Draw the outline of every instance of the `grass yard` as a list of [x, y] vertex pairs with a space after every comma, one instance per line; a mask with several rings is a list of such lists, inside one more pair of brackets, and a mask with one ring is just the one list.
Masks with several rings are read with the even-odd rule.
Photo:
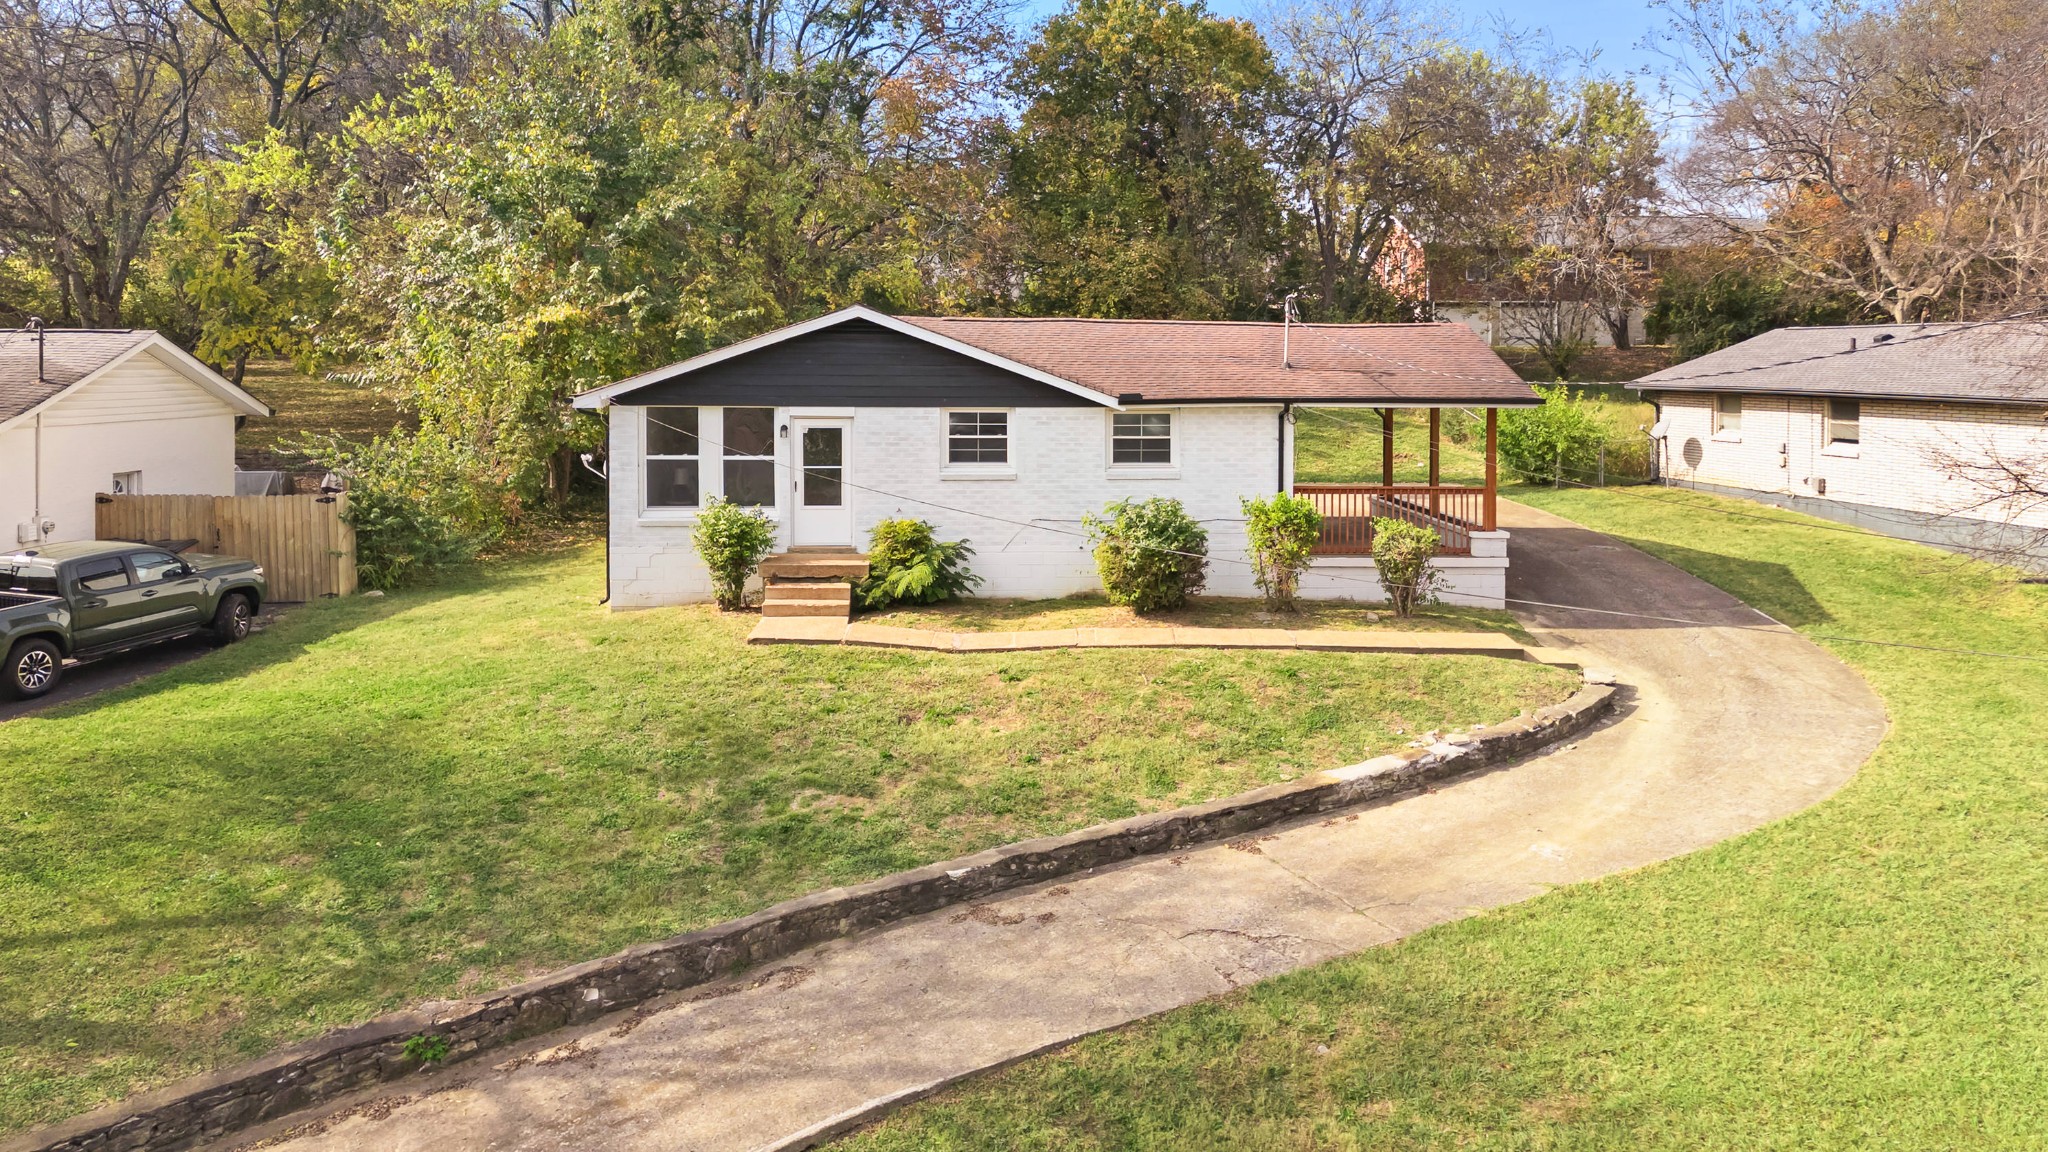
[[434, 589], [305, 605], [243, 644], [95, 699], [0, 723], [0, 1130], [15, 1130], [412, 1001], [472, 991], [749, 912], [781, 899], [1005, 842], [1238, 791], [1397, 747], [1418, 731], [1489, 722], [1568, 696], [1573, 676], [1511, 660], [1304, 653], [1099, 650], [973, 655], [742, 644], [754, 617], [690, 608], [615, 614], [600, 606], [602, 554], [588, 543], [460, 574]]
[[253, 461], [273, 459], [281, 448], [296, 444], [303, 434], [336, 434], [353, 441], [366, 442], [408, 421], [390, 400], [370, 390], [325, 378], [302, 375], [287, 361], [265, 361], [249, 364], [243, 384], [246, 391], [275, 409], [273, 417], [248, 419], [237, 432], [237, 456]]
[[[1841, 643], [1829, 645], [1882, 693], [1895, 727], [1872, 761], [1840, 794], [1812, 810], [1683, 859], [1573, 888], [1271, 981], [1073, 1046], [917, 1106], [842, 1145], [850, 1152], [908, 1149], [2026, 1149], [2048, 1147], [2048, 861], [2048, 664]], [[1929, 548], [1817, 527], [1821, 522], [1691, 493], [1532, 490], [1518, 497], [1626, 539], [1811, 632], [2048, 655], [2048, 587], [2012, 585]], [[1778, 524], [1715, 514], [1711, 508], [1766, 514]]]
[[[1295, 474], [1299, 483], [1380, 483], [1382, 475], [1382, 427], [1377, 410], [1299, 408], [1295, 428]], [[1648, 444], [1644, 430], [1656, 421], [1653, 406], [1618, 384], [1571, 386], [1588, 403], [1591, 413], [1609, 431], [1611, 478], [1648, 475]], [[1438, 463], [1442, 483], [1478, 486], [1484, 482], [1484, 410], [1443, 409]], [[1395, 412], [1395, 482], [1426, 483], [1428, 479], [1428, 411], [1404, 408]], [[1501, 466], [1503, 482], [1510, 480], [1508, 468]]]
[[1170, 627], [1317, 628], [1428, 631], [1498, 631], [1530, 643], [1530, 638], [1510, 613], [1446, 605], [1427, 606], [1405, 620], [1379, 607], [1332, 601], [1298, 601], [1298, 612], [1270, 612], [1260, 599], [1196, 596], [1181, 610], [1141, 616], [1128, 608], [1111, 605], [1100, 594], [1040, 600], [969, 599], [928, 606], [900, 607], [860, 615], [863, 622], [964, 632], [1059, 629], [1090, 627]]

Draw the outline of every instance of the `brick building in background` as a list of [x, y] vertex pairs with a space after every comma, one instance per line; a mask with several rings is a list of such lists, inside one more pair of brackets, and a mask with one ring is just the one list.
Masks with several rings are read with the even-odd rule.
[[2035, 568], [2048, 568], [2048, 328], [2037, 323], [2005, 322], [1985, 324], [1870, 325], [1781, 329], [1642, 378], [1632, 384], [1659, 408], [1655, 465], [1663, 481], [1753, 498], [1892, 535], [1959, 549], [2005, 554]]

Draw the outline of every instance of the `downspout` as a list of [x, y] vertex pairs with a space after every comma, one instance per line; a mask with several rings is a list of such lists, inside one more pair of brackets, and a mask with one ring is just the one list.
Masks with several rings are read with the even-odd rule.
[[[41, 507], [41, 413], [40, 408], [35, 415], [33, 430], [33, 501], [32, 524], [37, 544], [45, 543], [44, 519]], [[44, 323], [40, 317], [29, 317], [26, 326], [37, 335], [37, 365], [36, 382], [39, 388], [46, 384]]]
[[1277, 430], [1277, 492], [1284, 494], [1290, 490], [1287, 481], [1288, 463], [1288, 452], [1287, 429], [1291, 419], [1293, 406], [1291, 402], [1283, 402], [1280, 409]]
[[605, 586], [604, 595], [598, 603], [605, 606], [609, 603], [612, 580], [612, 487], [609, 477], [609, 470], [614, 459], [612, 453], [612, 427], [614, 411], [608, 406], [605, 411], [605, 443], [606, 451], [605, 466], [606, 490], [605, 513]]

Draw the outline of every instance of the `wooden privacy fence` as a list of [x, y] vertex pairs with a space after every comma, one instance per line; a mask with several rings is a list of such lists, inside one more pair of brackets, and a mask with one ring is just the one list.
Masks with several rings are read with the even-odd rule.
[[301, 601], [353, 593], [357, 587], [355, 532], [343, 521], [346, 493], [327, 496], [98, 495], [96, 503], [96, 537], [109, 540], [169, 541], [196, 540], [190, 551], [246, 557], [264, 567], [270, 600]]
[[1386, 517], [1436, 529], [1439, 538], [1438, 555], [1469, 555], [1471, 548], [1470, 533], [1481, 528], [1484, 520], [1486, 489], [1476, 487], [1408, 484], [1397, 485], [1296, 484], [1295, 494], [1309, 498], [1324, 518], [1316, 555], [1370, 555], [1373, 517]]

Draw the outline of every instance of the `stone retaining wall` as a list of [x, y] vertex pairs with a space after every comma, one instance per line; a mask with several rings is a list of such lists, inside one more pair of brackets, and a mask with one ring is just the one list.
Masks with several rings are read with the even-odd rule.
[[1274, 823], [1396, 795], [1466, 772], [1516, 759], [1590, 728], [1613, 709], [1616, 689], [1591, 682], [1568, 701], [1490, 728], [1228, 798], [1006, 846], [861, 884], [802, 896], [747, 917], [560, 970], [483, 997], [426, 1004], [288, 1047], [258, 1061], [195, 1078], [0, 1144], [0, 1152], [161, 1152], [189, 1148], [259, 1122], [414, 1072], [420, 1065], [403, 1052], [409, 1038], [445, 1036], [451, 1062], [563, 1026], [582, 1022], [792, 954], [811, 945], [1060, 876], [1245, 833]]

